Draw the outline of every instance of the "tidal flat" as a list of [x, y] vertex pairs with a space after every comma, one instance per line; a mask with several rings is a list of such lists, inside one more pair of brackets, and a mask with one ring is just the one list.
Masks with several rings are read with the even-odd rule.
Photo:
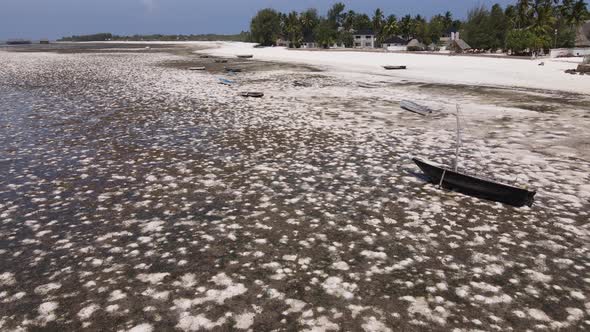
[[[194, 53], [200, 45], [56, 44], [47, 47], [0, 48], [0, 331], [204, 331], [341, 331], [505, 331], [590, 329], [590, 94], [494, 86], [475, 87], [410, 80], [387, 73], [380, 75], [344, 72], [305, 64], [233, 59], [224, 65]], [[538, 190], [534, 206], [517, 208], [444, 190], [428, 183], [409, 157], [422, 156], [446, 165], [452, 162], [455, 139], [455, 104], [462, 104], [464, 133], [460, 167]], [[398, 108], [401, 99], [419, 100], [441, 111], [433, 117], [422, 117]], [[241, 91], [264, 91], [264, 99], [244, 99], [237, 94]], [[222, 66], [241, 67], [244, 71], [228, 77]], [[236, 82], [231, 87], [219, 84], [220, 76]], [[206, 66], [206, 72], [188, 71], [190, 66]]]

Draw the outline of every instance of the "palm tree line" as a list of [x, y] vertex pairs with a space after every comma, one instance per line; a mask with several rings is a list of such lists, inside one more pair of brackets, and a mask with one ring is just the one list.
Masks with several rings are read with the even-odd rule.
[[465, 20], [456, 20], [451, 12], [435, 15], [429, 19], [421, 15], [407, 15], [399, 17], [393, 14], [387, 15], [379, 8], [374, 11], [371, 16], [346, 9], [344, 3], [335, 3], [323, 17], [314, 8], [299, 12], [282, 13], [269, 8], [259, 11], [251, 22], [251, 36], [253, 41], [265, 46], [274, 45], [279, 38], [287, 41], [290, 47], [299, 47], [306, 41], [312, 40], [322, 48], [337, 44], [352, 48], [354, 31], [372, 30], [376, 36], [377, 46], [392, 37], [397, 36], [406, 40], [415, 39], [425, 44], [439, 43], [441, 37], [451, 31], [460, 31], [462, 38], [474, 48], [484, 50], [509, 49], [516, 53], [534, 50], [548, 49], [552, 47], [573, 47], [576, 29], [590, 17], [585, 0], [517, 0], [514, 5], [509, 5], [504, 8], [497, 3], [491, 7], [479, 6], [470, 10]]

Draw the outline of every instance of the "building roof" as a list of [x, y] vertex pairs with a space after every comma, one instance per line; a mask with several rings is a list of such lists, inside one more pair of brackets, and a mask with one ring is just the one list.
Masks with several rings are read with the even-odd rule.
[[424, 48], [427, 47], [416, 39], [412, 39], [407, 45], [407, 47], [415, 47]]
[[353, 35], [375, 35], [372, 29], [361, 29], [353, 32]]
[[383, 44], [398, 44], [405, 45], [409, 42], [408, 41], [398, 36], [393, 36], [383, 41]]
[[589, 20], [579, 27], [576, 36], [575, 46], [578, 47], [590, 47], [590, 20]]
[[464, 40], [460, 39], [457, 39], [453, 41], [455, 47], [457, 47], [461, 49], [462, 50], [467, 50], [471, 49], [470, 45], [467, 44]]

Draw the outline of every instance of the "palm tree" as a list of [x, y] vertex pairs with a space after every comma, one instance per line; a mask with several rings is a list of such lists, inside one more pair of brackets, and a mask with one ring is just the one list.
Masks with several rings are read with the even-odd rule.
[[395, 36], [399, 33], [399, 27], [397, 17], [394, 15], [390, 15], [386, 20], [383, 27], [382, 32], [383, 37], [381, 41], [381, 42], [386, 39]]
[[351, 10], [348, 11], [348, 12], [344, 14], [343, 25], [343, 27], [345, 31], [349, 31], [353, 28], [355, 20], [357, 15], [355, 11]]
[[518, 0], [518, 2], [516, 6], [517, 11], [518, 23], [518, 27], [521, 28], [527, 27], [529, 22], [531, 12], [530, 9], [530, 0]]
[[372, 25], [373, 29], [374, 32], [377, 37], [377, 43], [380, 44], [382, 40], [382, 32], [384, 21], [384, 15], [381, 9], [377, 8], [375, 11], [372, 21]]
[[319, 17], [316, 9], [310, 8], [300, 14], [300, 24], [302, 29], [302, 33], [304, 37], [311, 37], [315, 28], [316, 28], [319, 23]]
[[584, 0], [577, 0], [573, 5], [571, 20], [571, 23], [576, 27], [580, 26], [585, 20], [589, 15], [587, 8], [587, 5]]
[[407, 40], [408, 38], [409, 40], [412, 35], [413, 28], [412, 27], [413, 23], [412, 22], [412, 18], [410, 15], [406, 15], [400, 20], [399, 25], [399, 30], [400, 34]]

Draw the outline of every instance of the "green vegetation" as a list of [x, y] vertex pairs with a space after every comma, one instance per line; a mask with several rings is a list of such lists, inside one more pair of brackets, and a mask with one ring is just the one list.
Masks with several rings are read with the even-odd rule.
[[87, 35], [76, 35], [69, 37], [64, 37], [58, 40], [61, 41], [88, 42], [93, 41], [250, 41], [250, 34], [247, 32], [241, 32], [240, 34], [232, 35], [203, 34], [199, 35], [163, 35], [159, 34], [147, 35], [120, 36], [109, 33], [102, 33]]
[[472, 47], [483, 51], [512, 50], [514, 54], [538, 52], [553, 47], [573, 47], [575, 39], [575, 31], [586, 19], [590, 19], [587, 6], [584, 0], [517, 0], [514, 5], [510, 5], [504, 8], [497, 3], [491, 7], [477, 6], [470, 11], [465, 21], [455, 20], [451, 11], [428, 19], [420, 15], [413, 16], [409, 15], [402, 16], [388, 15], [378, 8], [370, 15], [346, 9], [344, 3], [335, 3], [324, 16], [319, 16], [316, 9], [309, 9], [301, 13], [293, 12], [286, 14], [270, 9], [262, 9], [251, 21], [252, 40], [263, 45], [273, 45], [278, 38], [288, 42], [289, 47], [300, 47], [304, 41], [313, 40], [321, 47], [328, 47], [336, 43], [350, 47], [354, 44], [352, 32], [371, 29], [375, 33], [378, 46], [389, 38], [397, 36], [407, 40], [416, 38], [424, 44], [439, 43], [442, 36], [448, 35], [451, 31], [459, 31], [462, 38]]
[[371, 16], [351, 10], [346, 11], [344, 3], [336, 3], [328, 11], [325, 16], [319, 16], [316, 9], [309, 9], [301, 13], [293, 12], [284, 14], [271, 9], [262, 9], [251, 21], [252, 40], [263, 45], [272, 45], [279, 38], [288, 42], [289, 47], [299, 47], [305, 40], [314, 40], [320, 47], [328, 47], [334, 44], [342, 45], [349, 47], [353, 47], [353, 31], [371, 30], [375, 33], [378, 46], [390, 37], [399, 36], [409, 40], [415, 38], [426, 43], [438, 42], [442, 35], [451, 30], [458, 30], [462, 23], [458, 20], [453, 20], [452, 14], [448, 12], [443, 15], [436, 15], [429, 21], [420, 15], [414, 16], [407, 15], [398, 20], [396, 15], [387, 15], [379, 8], [374, 11]]
[[501, 49], [510, 50], [515, 54], [538, 52], [555, 47], [574, 47], [576, 29], [587, 19], [590, 19], [586, 3], [582, 0], [518, 0], [515, 5], [509, 5], [504, 9], [496, 3], [490, 10], [484, 7], [478, 7], [471, 10], [463, 27], [463, 38], [474, 48], [485, 50], [494, 50]]

